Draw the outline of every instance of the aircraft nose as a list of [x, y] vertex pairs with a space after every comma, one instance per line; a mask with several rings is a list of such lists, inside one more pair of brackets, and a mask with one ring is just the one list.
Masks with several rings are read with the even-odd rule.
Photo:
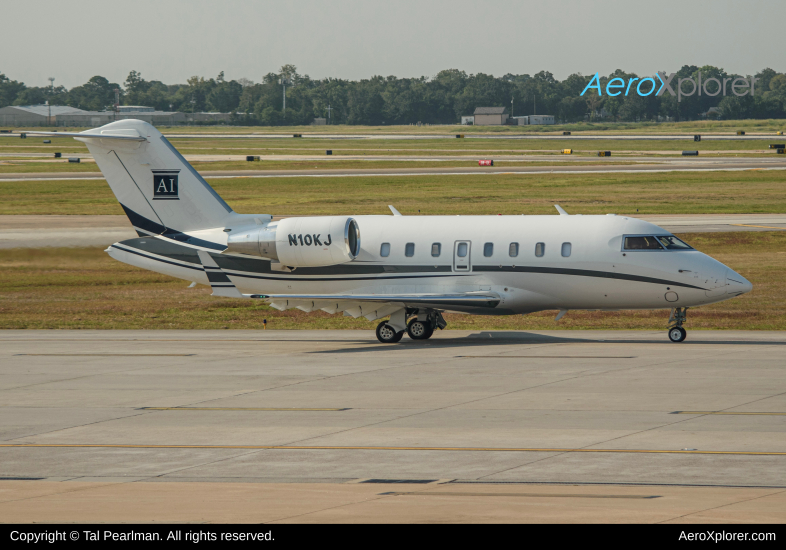
[[726, 276], [727, 294], [734, 296], [751, 292], [752, 288], [752, 284], [746, 279], [739, 274], [730, 269], [728, 269]]

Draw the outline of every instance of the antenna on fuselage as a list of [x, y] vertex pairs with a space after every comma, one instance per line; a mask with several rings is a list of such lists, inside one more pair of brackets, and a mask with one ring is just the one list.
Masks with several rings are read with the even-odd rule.
[[555, 204], [555, 208], [556, 208], [560, 215], [566, 216], [570, 215], [560, 206]]
[[394, 216], [402, 216], [402, 215], [394, 206], [390, 205], [388, 205], [389, 208], [392, 212]]

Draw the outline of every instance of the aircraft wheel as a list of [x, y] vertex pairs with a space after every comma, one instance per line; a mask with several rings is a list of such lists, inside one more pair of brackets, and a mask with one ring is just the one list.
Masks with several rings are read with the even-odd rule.
[[412, 319], [408, 324], [407, 328], [407, 332], [410, 338], [414, 340], [421, 340], [429, 338], [434, 331], [430, 328], [428, 324], [422, 321], [416, 319]]
[[400, 341], [403, 336], [403, 331], [397, 332], [396, 333], [395, 329], [388, 325], [386, 320], [379, 323], [376, 329], [376, 335], [378, 339], [381, 343], [396, 343]]
[[687, 333], [685, 329], [681, 327], [674, 327], [669, 330], [668, 335], [671, 341], [677, 343], [684, 341], [686, 337]]

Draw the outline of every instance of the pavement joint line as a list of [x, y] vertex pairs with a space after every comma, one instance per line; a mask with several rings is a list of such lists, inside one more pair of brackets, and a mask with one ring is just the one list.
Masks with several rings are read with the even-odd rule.
[[658, 523], [665, 523], [705, 512], [739, 504], [783, 493], [785, 491], [776, 491], [764, 495], [760, 495], [745, 499], [735, 501], [704, 509], [691, 512], [657, 522]]
[[662, 498], [662, 495], [603, 495], [581, 494], [560, 494], [538, 493], [494, 493], [472, 492], [449, 492], [427, 491], [418, 491], [414, 492], [390, 492], [380, 493], [380, 495], [399, 496], [449, 496], [488, 497], [514, 497], [537, 498], [583, 498], [606, 499], [651, 499]]
[[[303, 442], [344, 433], [355, 430], [368, 428], [372, 426], [377, 426], [385, 423], [409, 418], [423, 414], [444, 410], [457, 406], [479, 401], [490, 398], [490, 396], [478, 399], [474, 399], [463, 403], [459, 403], [445, 406], [401, 416], [391, 419], [374, 422], [370, 424], [343, 429], [332, 433], [309, 437], [291, 442], [287, 445], [292, 445]], [[554, 382], [549, 382], [544, 384], [540, 384], [502, 393], [496, 396], [497, 397], [530, 389], [543, 385], [547, 385]], [[394, 369], [409, 366], [408, 365], [394, 365], [377, 369], [371, 372], [376, 372], [380, 370]], [[437, 357], [434, 361], [437, 365], [451, 359], [447, 357]], [[534, 343], [525, 349], [539, 348], [545, 346], [542, 344]], [[568, 378], [569, 380], [581, 375], [591, 369], [582, 370], [578, 375]], [[559, 346], [568, 344], [564, 342], [553, 344], [544, 344], [550, 346], [553, 345]], [[426, 364], [434, 364], [427, 361]]]
[[417, 447], [395, 446], [313, 446], [291, 445], [223, 445], [129, 444], [55, 444], [27, 443], [0, 443], [0, 448], [129, 448], [152, 449], [217, 449], [280, 450], [329, 450], [416, 451], [469, 452], [535, 452], [558, 453], [610, 453], [633, 454], [675, 454], [698, 455], [778, 456], [786, 456], [786, 452], [770, 451], [725, 451], [630, 449], [551, 448], [512, 448], [478, 447]]
[[232, 407], [141, 407], [136, 410], [174, 411], [304, 411], [308, 412], [313, 411], [337, 412], [351, 410], [351, 408], [254, 408]]
[[15, 353], [13, 357], [26, 356], [24, 355], [39, 357], [193, 357], [197, 353]]
[[[588, 448], [592, 445], [598, 445], [621, 439], [656, 429], [659, 429], [668, 426], [695, 419], [694, 417], [689, 419], [681, 420], [632, 433], [602, 441], [584, 447], [584, 452], [591, 452], [593, 449]], [[605, 374], [610, 372], [614, 372], [634, 370], [638, 369], [672, 364], [680, 361], [678, 360], [668, 360], [657, 362], [651, 365], [635, 366], [608, 369], [596, 374]], [[536, 463], [555, 458], [555, 456], [541, 458], [508, 468], [502, 470], [482, 477], [487, 477], [531, 465]], [[583, 376], [583, 372], [579, 375], [570, 379], [574, 379]], [[679, 451], [682, 452], [697, 452], [695, 451]], [[558, 457], [560, 453], [556, 455]]]
[[559, 485], [582, 486], [618, 486], [633, 487], [638, 486], [647, 487], [651, 486], [660, 487], [725, 488], [775, 489], [786, 489], [786, 486], [768, 485], [713, 484], [711, 483], [704, 484], [698, 483], [680, 483], [636, 482], [614, 481], [599, 482], [595, 481], [524, 481], [512, 480], [506, 481], [484, 480], [453, 480], [450, 484], [460, 485], [464, 484], [469, 485]]
[[637, 359], [638, 355], [551, 355], [456, 355], [456, 359]]
[[668, 414], [687, 414], [710, 415], [755, 415], [778, 416], [786, 416], [786, 412], [740, 412], [712, 411], [675, 411]]
[[[265, 391], [276, 390], [283, 388], [317, 381], [330, 380], [350, 375], [357, 374], [357, 372], [353, 372], [349, 373], [345, 373], [328, 376], [321, 376], [313, 379], [305, 380], [299, 380], [294, 382], [268, 388], [258, 389], [241, 392], [230, 397], [235, 397], [244, 396]], [[362, 372], [377, 372], [392, 369], [401, 368], [408, 365], [390, 365]], [[225, 399], [225, 397], [221, 398], [206, 399], [194, 404], [207, 403], [221, 399]], [[340, 431], [324, 435], [332, 435], [348, 430], [340, 430]], [[305, 440], [314, 439], [312, 438], [306, 438]], [[373, 423], [369, 425], [376, 425]], [[399, 418], [405, 418], [405, 416]]]

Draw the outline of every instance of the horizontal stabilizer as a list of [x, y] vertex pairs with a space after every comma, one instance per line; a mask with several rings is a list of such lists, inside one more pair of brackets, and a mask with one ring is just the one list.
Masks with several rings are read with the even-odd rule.
[[33, 131], [24, 131], [23, 133], [29, 135], [40, 135], [58, 137], [90, 138], [101, 139], [127, 140], [132, 141], [147, 141], [145, 137], [129, 135], [97, 134], [70, 132], [55, 132]]
[[198, 255], [213, 291], [212, 295], [217, 296], [240, 298], [245, 297], [238, 290], [234, 284], [207, 252], [199, 250]]

